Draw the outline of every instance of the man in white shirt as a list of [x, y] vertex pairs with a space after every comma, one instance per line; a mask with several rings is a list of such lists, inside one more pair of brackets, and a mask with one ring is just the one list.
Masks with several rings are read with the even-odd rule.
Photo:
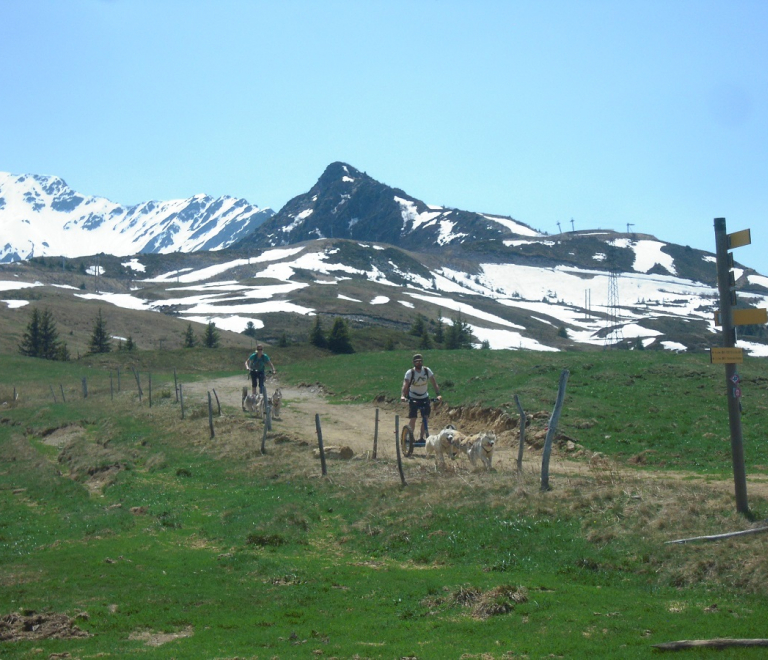
[[413, 356], [413, 367], [405, 373], [401, 394], [401, 401], [409, 401], [409, 424], [411, 431], [415, 432], [415, 427], [418, 411], [421, 410], [422, 420], [428, 420], [431, 410], [428, 388], [430, 382], [432, 383], [438, 400], [442, 400], [434, 374], [429, 368], [423, 365], [423, 357], [420, 353]]

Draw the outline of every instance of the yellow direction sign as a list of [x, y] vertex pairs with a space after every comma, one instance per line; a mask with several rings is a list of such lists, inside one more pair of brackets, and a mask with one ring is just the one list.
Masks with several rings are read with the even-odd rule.
[[710, 360], [712, 364], [743, 364], [743, 349], [739, 348], [716, 348], [714, 347], [710, 349]]
[[[733, 317], [733, 325], [756, 325], [768, 323], [768, 311], [763, 308], [753, 308], [751, 309], [735, 309], [732, 311]], [[720, 313], [715, 311], [715, 325], [720, 326], [721, 324]]]
[[728, 241], [728, 249], [735, 249], [735, 248], [751, 244], [751, 236], [750, 229], [744, 230], [727, 235]]

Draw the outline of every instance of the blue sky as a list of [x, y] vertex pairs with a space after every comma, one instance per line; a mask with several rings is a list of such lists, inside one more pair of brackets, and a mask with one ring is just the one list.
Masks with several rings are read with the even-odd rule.
[[104, 196], [120, 204], [188, 197], [198, 193], [243, 197], [260, 206], [278, 209], [292, 197], [308, 190], [331, 162], [341, 160], [428, 203], [511, 216], [543, 231], [601, 228], [649, 233], [663, 240], [714, 251], [713, 218], [726, 216], [729, 232], [751, 227], [753, 245], [736, 250], [735, 259], [768, 275], [768, 3], [763, 0], [468, 1], [328, 0], [235, 1], [157, 0], [0, 0], [0, 171], [57, 175], [82, 194]]

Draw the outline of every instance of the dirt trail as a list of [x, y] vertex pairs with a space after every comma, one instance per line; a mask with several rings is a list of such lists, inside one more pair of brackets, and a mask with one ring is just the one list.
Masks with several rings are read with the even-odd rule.
[[[377, 457], [394, 459], [396, 455], [395, 438], [395, 417], [399, 414], [399, 429], [407, 422], [407, 406], [401, 403], [334, 404], [328, 402], [321, 387], [316, 385], [296, 388], [282, 385], [277, 378], [267, 380], [267, 391], [271, 394], [278, 385], [283, 393], [283, 407], [280, 418], [273, 421], [273, 432], [280, 433], [315, 446], [317, 442], [315, 415], [319, 413], [325, 446], [348, 446], [357, 458], [372, 453], [377, 407], [379, 411]], [[245, 378], [237, 376], [185, 385], [185, 396], [203, 396], [207, 390], [214, 389], [222, 405], [241, 409], [242, 389], [248, 382]], [[734, 493], [733, 479], [721, 479], [684, 472], [642, 470], [643, 478], [705, 483], [715, 491]], [[510, 472], [515, 469], [517, 457], [517, 431], [505, 431], [499, 435], [494, 460], [494, 468]], [[587, 474], [594, 466], [588, 459], [574, 460], [567, 454], [554, 450], [550, 468], [550, 474]], [[748, 494], [768, 498], [768, 475], [750, 474], [748, 478]], [[541, 468], [541, 452], [526, 446], [524, 461], [524, 470], [537, 471]], [[435, 409], [429, 427], [435, 431], [451, 421], [444, 410]], [[427, 457], [423, 448], [416, 448], [412, 459], [423, 460]], [[465, 428], [459, 423], [459, 430], [468, 433], [477, 432], [481, 427]], [[636, 470], [613, 464], [610, 469], [614, 471]]]

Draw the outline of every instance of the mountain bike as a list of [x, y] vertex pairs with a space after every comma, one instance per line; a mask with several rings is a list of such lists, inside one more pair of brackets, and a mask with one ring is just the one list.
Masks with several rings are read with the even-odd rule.
[[[414, 447], [424, 447], [426, 443], [426, 439], [429, 435], [428, 422], [428, 418], [423, 417], [423, 408], [419, 407], [422, 413], [419, 439], [417, 440], [408, 423], [403, 426], [400, 437], [401, 449], [404, 456], [409, 457], [413, 454]], [[428, 400], [433, 403], [437, 404], [441, 401], [436, 398], [432, 398]]]

